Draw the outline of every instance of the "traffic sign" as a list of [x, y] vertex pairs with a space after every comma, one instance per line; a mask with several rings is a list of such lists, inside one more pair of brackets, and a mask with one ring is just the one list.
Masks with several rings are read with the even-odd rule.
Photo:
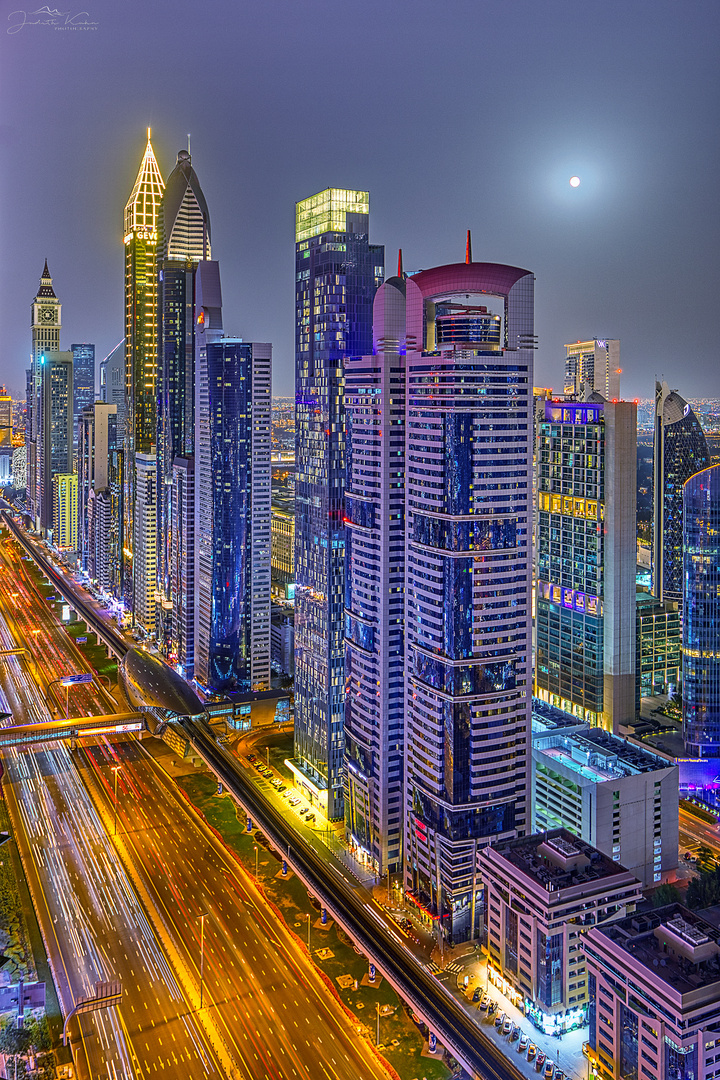
[[79, 684], [92, 682], [93, 678], [92, 673], [78, 673], [80, 674], [70, 675], [65, 677], [60, 680], [60, 684], [64, 686], [69, 686]]

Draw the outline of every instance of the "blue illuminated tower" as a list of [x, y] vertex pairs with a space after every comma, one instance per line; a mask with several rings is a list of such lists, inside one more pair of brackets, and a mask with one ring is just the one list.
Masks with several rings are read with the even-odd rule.
[[697, 758], [720, 759], [720, 464], [694, 474], [684, 485], [683, 578], [683, 730], [686, 752]]
[[342, 357], [367, 354], [372, 348], [372, 302], [384, 274], [384, 247], [369, 244], [369, 193], [342, 189], [327, 189], [296, 204], [296, 471], [295, 762], [323, 811], [333, 820], [343, 816], [344, 690], [344, 523], [345, 448]]
[[71, 345], [73, 356], [73, 437], [76, 447], [78, 443], [78, 424], [84, 409], [93, 405], [95, 401], [95, 345], [88, 343], [77, 343]]

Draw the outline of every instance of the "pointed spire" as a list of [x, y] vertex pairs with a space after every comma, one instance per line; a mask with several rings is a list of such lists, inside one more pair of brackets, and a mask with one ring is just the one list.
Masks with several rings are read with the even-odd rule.
[[160, 203], [165, 186], [150, 141], [150, 128], [147, 128], [148, 139], [145, 151], [131, 195], [125, 208], [125, 234], [131, 232], [133, 228], [142, 227], [155, 230], [157, 226], [157, 216]]
[[466, 264], [471, 264], [473, 260], [472, 257], [472, 251], [471, 232], [468, 228], [467, 232], [466, 247], [466, 255], [465, 260]]
[[403, 259], [402, 248], [400, 248], [398, 252], [398, 266], [397, 275], [399, 278], [403, 278]]
[[48, 269], [47, 259], [45, 259], [44, 269], [41, 278], [40, 287], [37, 294], [38, 297], [49, 298], [56, 298], [52, 285], [52, 279]]

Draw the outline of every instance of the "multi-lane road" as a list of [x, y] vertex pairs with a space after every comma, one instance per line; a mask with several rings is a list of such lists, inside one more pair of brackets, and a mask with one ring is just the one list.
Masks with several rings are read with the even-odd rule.
[[[15, 750], [5, 756], [5, 787], [65, 1011], [98, 980], [121, 977], [125, 992], [121, 1007], [83, 1020], [85, 1062], [83, 1076], [131, 1078], [162, 1072], [171, 1077], [231, 1076], [240, 1080], [386, 1079], [386, 1068], [356, 1031], [291, 933], [267, 907], [247, 876], [136, 741], [114, 744], [104, 741], [80, 754], [85, 787], [69, 752], [63, 746], [22, 753]], [[0, 598], [0, 648], [26, 644], [28, 659], [7, 658], [0, 666], [0, 683], [16, 724], [47, 720], [42, 684], [84, 663], [33, 587], [14, 544], [0, 540], [0, 563], [7, 587]], [[104, 691], [94, 684], [82, 688], [82, 705], [90, 714], [108, 710]], [[200, 915], [204, 920], [204, 1002], [199, 1016]], [[114, 768], [118, 767], [117, 837], [113, 840]]]

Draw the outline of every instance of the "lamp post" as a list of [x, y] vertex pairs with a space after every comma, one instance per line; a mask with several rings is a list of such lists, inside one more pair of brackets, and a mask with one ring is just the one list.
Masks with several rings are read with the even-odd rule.
[[380, 1008], [379, 1001], [376, 1001], [376, 1046], [379, 1046], [380, 1042]]
[[255, 861], [255, 873], [256, 881], [258, 878], [258, 849], [257, 845], [254, 845]]
[[113, 766], [112, 770], [114, 774], [114, 824], [113, 835], [116, 835], [117, 829], [117, 815], [118, 795], [117, 791], [118, 773], [121, 767], [119, 766]]
[[311, 914], [312, 913], [308, 912], [308, 936], [307, 945], [309, 953], [310, 949], [311, 941], [310, 943], [311, 933]]
[[199, 916], [201, 923], [201, 945], [200, 968], [200, 1009], [202, 1009], [203, 1005], [204, 973], [204, 923], [207, 913], [204, 913]]

